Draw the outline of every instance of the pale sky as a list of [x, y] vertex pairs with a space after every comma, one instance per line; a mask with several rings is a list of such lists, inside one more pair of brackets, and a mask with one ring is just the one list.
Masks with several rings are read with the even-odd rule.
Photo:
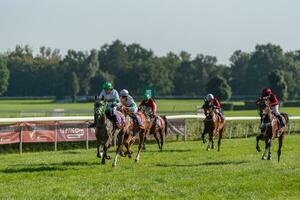
[[83, 50], [88, 50], [99, 47], [106, 43], [110, 43], [114, 40], [119, 39], [127, 44], [135, 42], [148, 49], [152, 49], [156, 55], [164, 55], [170, 51], [178, 53], [182, 50], [188, 51], [194, 56], [199, 53], [217, 56], [219, 63], [228, 64], [228, 60], [234, 51], [240, 49], [246, 51], [252, 51], [257, 43], [274, 43], [280, 45], [285, 50], [293, 50], [300, 49], [300, 1], [295, 0], [162, 0], [58, 0], [0, 0], [0, 52], [12, 49], [18, 44], [23, 45], [27, 44], [37, 52], [40, 46], [47, 46], [60, 49], [64, 54], [68, 49]]

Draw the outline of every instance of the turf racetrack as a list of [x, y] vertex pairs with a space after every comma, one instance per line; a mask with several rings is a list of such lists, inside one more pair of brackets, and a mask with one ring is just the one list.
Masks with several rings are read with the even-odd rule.
[[170, 142], [166, 144], [164, 152], [158, 152], [157, 145], [148, 145], [146, 152], [142, 153], [141, 161], [137, 163], [127, 158], [120, 158], [117, 168], [111, 168], [111, 161], [106, 165], [100, 165], [95, 155], [95, 149], [89, 150], [79, 150], [52, 152], [26, 153], [22, 155], [14, 154], [0, 154], [0, 199], [7, 199], [300, 199], [300, 136], [288, 136], [284, 142], [281, 163], [276, 161], [277, 139], [273, 146], [273, 161], [260, 161], [261, 153], [255, 152], [255, 138], [223, 140], [221, 152], [214, 150], [207, 152], [205, 149], [206, 145], [202, 144], [198, 141], [190, 142]]

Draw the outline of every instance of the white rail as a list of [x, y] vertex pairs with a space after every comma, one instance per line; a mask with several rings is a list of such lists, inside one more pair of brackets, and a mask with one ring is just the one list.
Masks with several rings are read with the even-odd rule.
[[[90, 121], [94, 119], [94, 117], [92, 116], [65, 116], [63, 117], [34, 117], [14, 118], [0, 118], [0, 123], [5, 123], [24, 122], [33, 122], [52, 121]], [[167, 119], [204, 119], [204, 115], [174, 115], [172, 116], [167, 116]], [[259, 117], [251, 116], [239, 116], [237, 117], [226, 117], [227, 122], [228, 121], [236, 121], [253, 120], [257, 120], [261, 119]], [[300, 119], [300, 116], [290, 116], [289, 118], [292, 120], [296, 120]]]

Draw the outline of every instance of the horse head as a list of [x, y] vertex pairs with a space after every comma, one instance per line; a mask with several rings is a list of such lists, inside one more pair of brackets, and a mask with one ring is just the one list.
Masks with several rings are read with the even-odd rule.
[[104, 101], [100, 99], [96, 98], [94, 102], [94, 113], [96, 117], [96, 119], [103, 119], [105, 116], [105, 111], [107, 106], [107, 102]]

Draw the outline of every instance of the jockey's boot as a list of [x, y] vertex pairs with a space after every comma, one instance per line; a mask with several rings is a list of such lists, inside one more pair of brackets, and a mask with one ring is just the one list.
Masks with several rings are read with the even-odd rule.
[[158, 117], [156, 116], [154, 116], [154, 121], [156, 129], [157, 128], [159, 128]]
[[94, 122], [90, 124], [89, 124], [88, 128], [94, 128], [95, 126], [95, 122]]
[[279, 115], [277, 117], [279, 121], [279, 124], [280, 128], [285, 127], [285, 123], [284, 125], [282, 117], [283, 116]]
[[134, 124], [134, 126], [139, 126], [139, 123], [137, 118], [135, 114], [131, 113], [133, 114], [130, 115], [133, 120]]

